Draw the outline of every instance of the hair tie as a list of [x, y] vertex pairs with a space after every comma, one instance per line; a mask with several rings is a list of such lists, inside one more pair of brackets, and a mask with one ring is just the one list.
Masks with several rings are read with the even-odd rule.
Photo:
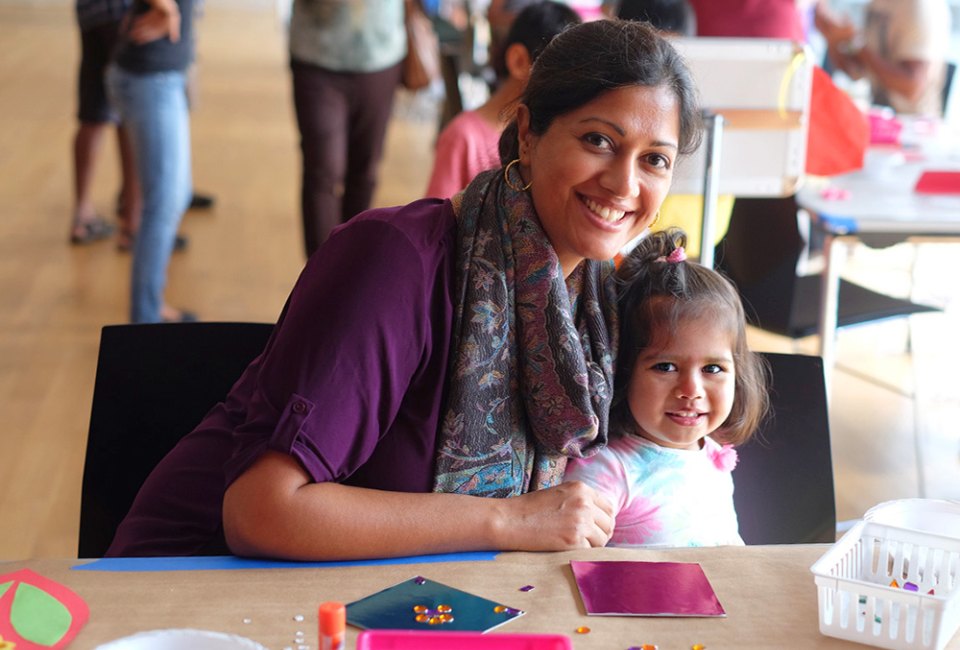
[[671, 263], [676, 264], [685, 261], [687, 258], [685, 251], [683, 247], [676, 247], [669, 255], [656, 258], [655, 262]]

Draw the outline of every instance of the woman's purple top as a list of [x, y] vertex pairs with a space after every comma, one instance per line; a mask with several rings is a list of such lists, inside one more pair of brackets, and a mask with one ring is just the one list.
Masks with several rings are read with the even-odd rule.
[[456, 225], [450, 202], [427, 198], [403, 207], [368, 211], [338, 229], [309, 260], [289, 298], [263, 353], [250, 364], [225, 398], [160, 463], [143, 486], [106, 555], [115, 556], [228, 554], [222, 531], [222, 503], [225, 489], [268, 448], [295, 456], [315, 482], [329, 481], [390, 491], [427, 492], [432, 486], [436, 434], [445, 391], [453, 312], [452, 303]]

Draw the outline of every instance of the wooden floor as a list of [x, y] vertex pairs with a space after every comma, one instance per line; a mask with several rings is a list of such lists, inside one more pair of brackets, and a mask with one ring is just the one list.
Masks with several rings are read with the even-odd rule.
[[[75, 556], [80, 483], [100, 327], [126, 320], [130, 258], [106, 242], [79, 249], [66, 244], [71, 194], [70, 144], [75, 126], [74, 78], [79, 46], [69, 6], [4, 3], [0, 5], [0, 156], [0, 412], [4, 421], [0, 441], [0, 559]], [[198, 311], [207, 320], [274, 321], [303, 261], [296, 203], [298, 155], [282, 33], [270, 9], [209, 7], [200, 27], [200, 102], [192, 116], [195, 186], [217, 196], [213, 211], [188, 213], [181, 230], [191, 239], [188, 251], [176, 255], [171, 265], [168, 297], [173, 304]], [[925, 471], [928, 495], [960, 498], [957, 413], [956, 316], [928, 317], [930, 331], [913, 339], [915, 352], [927, 351], [932, 370], [921, 369], [921, 384], [930, 384], [920, 417], [921, 445], [915, 445], [913, 400], [874, 383], [877, 377], [910, 393], [914, 368], [906, 349], [902, 325], [880, 325], [840, 334], [840, 364], [871, 375], [870, 382], [843, 370], [834, 374], [832, 419], [839, 517], [854, 518], [876, 502], [919, 494], [918, 466]], [[389, 135], [377, 205], [396, 204], [418, 198], [426, 182], [434, 133], [431, 101], [401, 96]], [[116, 159], [112, 143], [105, 151], [96, 184], [97, 207], [110, 216], [117, 185]], [[850, 261], [868, 277], [889, 284], [875, 269], [903, 278], [902, 252], [877, 260], [859, 250]], [[790, 342], [754, 331], [752, 340], [759, 349], [794, 350]], [[933, 270], [934, 299], [950, 304], [952, 291]], [[796, 350], [812, 349], [810, 340]], [[925, 461], [916, 463], [918, 448]]]

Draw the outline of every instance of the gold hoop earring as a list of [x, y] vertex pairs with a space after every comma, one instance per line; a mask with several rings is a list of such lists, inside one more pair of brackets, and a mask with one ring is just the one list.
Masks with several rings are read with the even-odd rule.
[[526, 185], [520, 186], [511, 181], [509, 177], [509, 172], [512, 167], [520, 163], [519, 157], [509, 163], [504, 170], [504, 181], [513, 191], [522, 192], [526, 191], [532, 186], [532, 181], [527, 183]]
[[648, 230], [653, 230], [654, 226], [656, 226], [660, 219], [661, 214], [659, 210], [658, 210], [655, 216], [655, 218], [648, 227]]

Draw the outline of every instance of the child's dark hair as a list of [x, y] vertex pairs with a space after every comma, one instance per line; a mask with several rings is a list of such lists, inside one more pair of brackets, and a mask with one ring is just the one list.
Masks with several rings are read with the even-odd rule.
[[571, 25], [582, 23], [579, 14], [567, 5], [553, 0], [543, 0], [526, 6], [514, 19], [506, 37], [496, 48], [492, 55], [492, 66], [499, 81], [509, 76], [506, 60], [506, 52], [512, 44], [521, 44], [526, 48], [531, 62], [535, 61], [546, 46], [555, 36]]
[[673, 228], [664, 231], [652, 233], [641, 241], [624, 260], [616, 273], [619, 288], [620, 346], [617, 361], [614, 398], [611, 410], [611, 432], [634, 432], [636, 425], [629, 407], [628, 388], [636, 361], [642, 351], [664, 335], [671, 336], [682, 322], [706, 317], [725, 326], [733, 337], [732, 351], [735, 370], [735, 394], [731, 414], [712, 436], [718, 442], [738, 445], [746, 442], [758, 427], [769, 407], [768, 384], [769, 371], [763, 357], [749, 350], [746, 339], [745, 315], [738, 292], [728, 279], [716, 271], [693, 262], [673, 262], [668, 259], [672, 253], [686, 244], [686, 235], [681, 229]]
[[696, 36], [696, 18], [692, 7], [687, 0], [621, 0], [617, 14], [619, 18], [626, 20], [646, 21], [660, 31], [685, 36]]
[[[702, 123], [696, 87], [691, 73], [675, 48], [648, 23], [615, 19], [606, 19], [587, 22], [567, 28], [550, 42], [535, 62], [528, 82], [519, 102], [527, 107], [530, 115], [529, 129], [536, 135], [544, 134], [556, 118], [579, 108], [611, 90], [636, 86], [668, 88], [674, 95], [680, 110], [679, 153], [686, 154], [694, 152], [702, 139]], [[515, 118], [502, 133], [499, 143], [500, 161], [505, 165], [519, 156], [518, 127]]]

